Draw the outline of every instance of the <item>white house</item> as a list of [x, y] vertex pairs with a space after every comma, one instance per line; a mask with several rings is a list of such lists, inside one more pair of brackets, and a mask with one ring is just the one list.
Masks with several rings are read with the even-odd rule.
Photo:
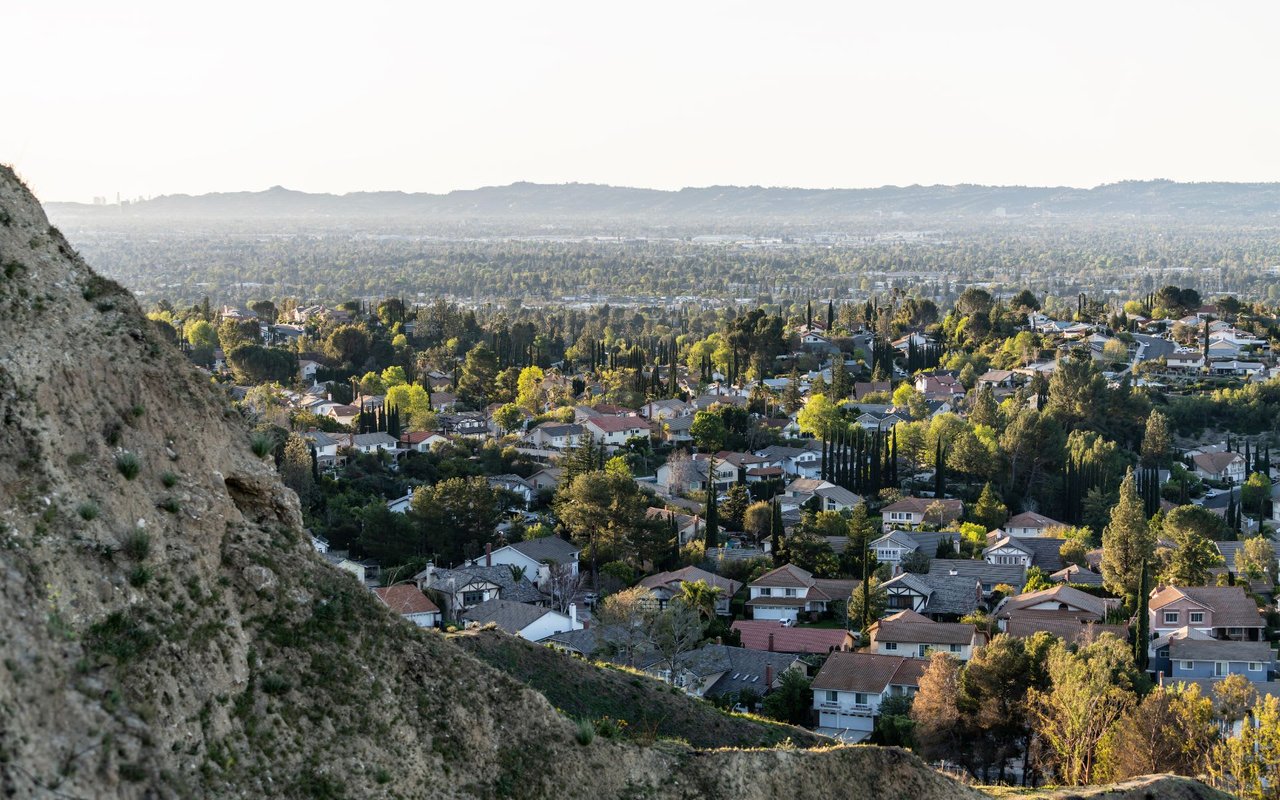
[[580, 548], [556, 536], [548, 536], [525, 540], [492, 550], [480, 559], [474, 559], [468, 562], [468, 566], [475, 566], [487, 560], [490, 565], [504, 565], [523, 569], [525, 576], [530, 578], [537, 587], [546, 588], [554, 566], [564, 565], [575, 577], [578, 573]]
[[568, 423], [544, 422], [536, 426], [526, 434], [523, 440], [535, 447], [562, 450], [570, 449], [580, 445], [584, 432], [584, 427], [580, 424]]
[[794, 501], [795, 506], [799, 507], [816, 498], [820, 511], [838, 511], [850, 509], [862, 502], [862, 498], [854, 493], [827, 481], [814, 478], [797, 478], [786, 487], [782, 497]]
[[584, 433], [611, 450], [621, 447], [631, 438], [640, 437], [648, 438], [650, 434], [648, 423], [640, 417], [599, 416], [586, 419], [583, 424]]
[[436, 446], [449, 442], [449, 438], [435, 431], [414, 431], [401, 434], [399, 441], [399, 447], [403, 449], [423, 453], [429, 452]]
[[1192, 457], [1194, 472], [1197, 476], [1205, 479], [1235, 483], [1241, 483], [1246, 478], [1246, 466], [1243, 456], [1237, 453], [1226, 451], [1224, 452], [1204, 452], [1197, 454]]
[[519, 636], [530, 641], [540, 641], [556, 634], [583, 629], [583, 625], [577, 616], [576, 606], [570, 604], [568, 616], [547, 608], [501, 599], [492, 599], [479, 604], [463, 612], [460, 618], [466, 624], [484, 625], [492, 622], [500, 629], [510, 634]]
[[[926, 523], [942, 527], [959, 519], [963, 512], [963, 503], [957, 499], [941, 499], [908, 497], [886, 506], [882, 509], [883, 529], [887, 531], [897, 528], [914, 528]], [[940, 505], [940, 514], [935, 517], [925, 512], [936, 503]]]
[[912, 696], [918, 691], [919, 681], [928, 664], [927, 660], [864, 652], [835, 652], [830, 654], [811, 686], [814, 695], [813, 706], [819, 717], [819, 731], [849, 742], [858, 742], [871, 735], [882, 701], [893, 696]]
[[419, 627], [438, 627], [441, 621], [441, 610], [412, 583], [403, 583], [388, 587], [377, 587], [372, 590], [379, 600], [393, 611]]
[[1035, 512], [1023, 512], [1009, 519], [1002, 528], [1009, 535], [1015, 537], [1033, 537], [1045, 535], [1049, 530], [1069, 527], [1064, 523], [1062, 523]]
[[796, 621], [801, 613], [820, 613], [826, 611], [831, 603], [847, 599], [859, 584], [858, 580], [826, 579], [816, 578], [809, 572], [797, 566], [788, 564], [766, 573], [749, 584], [749, 598], [745, 604], [752, 610], [752, 619], [774, 619]]

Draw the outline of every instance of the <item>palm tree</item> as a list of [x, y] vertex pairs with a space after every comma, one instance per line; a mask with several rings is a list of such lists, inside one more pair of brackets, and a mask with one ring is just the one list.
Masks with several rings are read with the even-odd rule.
[[680, 596], [687, 606], [695, 609], [708, 620], [714, 617], [716, 602], [723, 593], [723, 588], [709, 584], [704, 580], [691, 581], [682, 581], [680, 585], [681, 591]]

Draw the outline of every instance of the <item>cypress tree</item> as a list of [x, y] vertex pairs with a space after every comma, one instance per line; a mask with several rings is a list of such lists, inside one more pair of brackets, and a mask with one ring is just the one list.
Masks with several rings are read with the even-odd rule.
[[1148, 560], [1144, 558], [1141, 566], [1138, 595], [1138, 604], [1134, 650], [1134, 656], [1135, 666], [1142, 671], [1146, 671], [1149, 664], [1148, 646], [1149, 642], [1149, 599], [1148, 576]]
[[772, 501], [772, 508], [770, 529], [771, 550], [775, 566], [780, 566], [787, 563], [787, 559], [782, 549], [782, 539], [784, 527], [779, 502], [776, 497]]
[[705, 525], [705, 543], [708, 557], [714, 549], [718, 547], [718, 512], [714, 478], [714, 460], [709, 471], [708, 486], [706, 500]]
[[935, 474], [934, 497], [940, 499], [944, 497], [945, 487], [945, 451], [940, 439], [937, 444], [935, 456]]

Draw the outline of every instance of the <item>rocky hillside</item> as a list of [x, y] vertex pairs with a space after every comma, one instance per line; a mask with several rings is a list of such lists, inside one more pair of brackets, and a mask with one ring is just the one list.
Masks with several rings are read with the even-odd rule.
[[351, 580], [316, 557], [303, 535], [296, 499], [252, 451], [244, 423], [146, 320], [130, 295], [85, 266], [11, 171], [0, 166], [0, 610], [0, 793], [21, 798], [309, 797], [492, 798], [829, 798], [837, 786], [856, 786], [867, 796], [969, 798], [982, 795], [942, 777], [905, 752], [872, 748], [701, 750], [670, 742], [646, 746], [598, 737], [582, 745], [573, 724], [541, 695], [473, 658], [440, 635], [421, 632], [394, 617]]

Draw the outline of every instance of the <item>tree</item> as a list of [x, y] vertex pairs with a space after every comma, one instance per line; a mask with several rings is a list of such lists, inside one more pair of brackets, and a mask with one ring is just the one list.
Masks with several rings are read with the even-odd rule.
[[593, 470], [576, 475], [570, 482], [562, 487], [555, 501], [556, 517], [570, 538], [585, 548], [592, 561], [594, 574], [601, 555], [609, 560], [628, 553], [638, 533], [645, 529], [647, 502], [632, 479], [600, 470]]
[[807, 725], [812, 714], [813, 700], [812, 682], [799, 671], [787, 669], [779, 677], [779, 686], [765, 696], [762, 708], [764, 715], [779, 721], [796, 725]]
[[455, 477], [444, 480], [432, 487], [419, 487], [414, 493], [411, 507], [425, 539], [427, 553], [436, 555], [437, 562], [450, 563], [477, 556], [483, 551], [484, 545], [494, 541], [496, 528], [502, 517], [502, 504], [497, 491], [490, 486], [484, 477], [467, 478]]
[[359, 511], [360, 530], [356, 543], [366, 556], [375, 559], [384, 566], [390, 568], [407, 562], [422, 554], [424, 541], [421, 533], [407, 515], [391, 511], [382, 500], [378, 499]]
[[495, 389], [495, 381], [498, 371], [497, 357], [482, 341], [471, 349], [466, 356], [458, 382], [458, 391], [465, 401], [476, 407], [484, 406], [490, 395]]
[[1210, 580], [1210, 569], [1222, 562], [1221, 558], [1212, 543], [1192, 527], [1180, 525], [1171, 526], [1166, 518], [1162, 526], [1165, 535], [1172, 540], [1174, 544], [1165, 568], [1159, 579], [1166, 584], [1183, 587], [1206, 586]]
[[1021, 639], [999, 634], [976, 652], [960, 674], [959, 705], [975, 726], [974, 745], [984, 765], [998, 765], [1003, 779], [1004, 765], [1019, 754], [1030, 732], [1025, 699], [1032, 682], [1032, 661]]
[[[544, 583], [541, 587], [550, 597], [553, 603], [552, 607], [561, 613], [568, 613], [569, 607], [585, 586], [585, 573], [575, 568], [573, 564], [565, 564], [550, 562], [548, 569], [547, 576]], [[528, 531], [525, 538], [540, 538], [537, 536], [530, 537]], [[549, 531], [545, 535], [549, 535]]]
[[[717, 498], [714, 480], [709, 477], [704, 508], [704, 536], [705, 546], [708, 553], [719, 546], [719, 520], [717, 504]], [[714, 473], [714, 467], [709, 472]]]
[[1136, 596], [1142, 562], [1152, 557], [1154, 550], [1154, 540], [1145, 513], [1142, 499], [1138, 496], [1133, 471], [1130, 470], [1122, 482], [1118, 501], [1111, 511], [1110, 520], [1103, 532], [1102, 574], [1106, 588], [1118, 595], [1130, 597]]
[[625, 664], [634, 666], [636, 652], [649, 641], [650, 621], [657, 608], [656, 600], [647, 588], [636, 586], [611, 594], [604, 598], [594, 610], [594, 618], [599, 630], [599, 638], [604, 644], [599, 648], [607, 654], [620, 656]]
[[721, 511], [727, 527], [734, 530], [742, 530], [746, 510], [750, 502], [750, 494], [745, 484], [733, 484], [728, 491]]
[[1050, 649], [1045, 663], [1051, 690], [1032, 689], [1028, 695], [1034, 730], [1044, 746], [1043, 760], [1063, 785], [1084, 785], [1094, 781], [1100, 745], [1112, 726], [1134, 704], [1132, 655], [1127, 644], [1111, 634], [1105, 634], [1075, 653], [1061, 640]]
[[523, 420], [523, 411], [520, 405], [509, 403], [498, 408], [493, 415], [493, 420], [503, 432], [509, 432], [515, 429]]
[[1087, 567], [1087, 549], [1084, 541], [1078, 538], [1069, 538], [1060, 546], [1059, 555], [1064, 564], [1074, 565], [1081, 567]]
[[1241, 509], [1244, 514], [1255, 514], [1259, 520], [1264, 520], [1270, 517], [1269, 511], [1270, 507], [1272, 485], [1269, 477], [1258, 472], [1254, 472], [1248, 476], [1241, 488]]
[[704, 580], [691, 581], [681, 581], [679, 596], [684, 604], [696, 610], [704, 619], [709, 620], [716, 616], [716, 605], [723, 593], [723, 589], [709, 584]]
[[1171, 445], [1171, 437], [1166, 418], [1159, 410], [1153, 410], [1147, 419], [1145, 430], [1141, 446], [1142, 461], [1145, 466], [1152, 467], [1164, 466], [1167, 462], [1167, 458]]
[[1008, 518], [1008, 509], [996, 494], [991, 484], [987, 482], [984, 487], [971, 513], [974, 520], [985, 527], [987, 531], [1000, 528]]
[[928, 572], [931, 564], [932, 559], [929, 555], [918, 550], [915, 550], [903, 555], [900, 562], [900, 566], [904, 572], [915, 574], [924, 574]]
[[282, 481], [297, 494], [304, 508], [311, 502], [315, 488], [311, 451], [307, 440], [295, 433], [290, 433], [285, 443], [280, 471]]
[[1276, 571], [1276, 564], [1275, 547], [1273, 541], [1263, 536], [1256, 536], [1245, 540], [1235, 558], [1235, 572], [1252, 580], [1260, 579], [1268, 575], [1274, 575]]
[[1171, 687], [1157, 687], [1137, 704], [1124, 713], [1106, 735], [1100, 746], [1100, 771], [1107, 781], [1120, 781], [1139, 776], [1161, 773], [1197, 775], [1202, 773], [1206, 758], [1217, 734], [1217, 728], [1213, 721], [1213, 705], [1210, 699], [1202, 696], [1196, 684], [1179, 684]]
[[1048, 575], [1042, 568], [1033, 566], [1027, 570], [1025, 584], [1022, 589], [1022, 593], [1029, 593], [1052, 588], [1055, 584], [1050, 580]]
[[364, 328], [354, 325], [343, 325], [334, 329], [325, 340], [324, 349], [327, 356], [354, 368], [361, 368], [369, 356], [372, 339]]
[[713, 410], [703, 410], [695, 413], [694, 418], [689, 430], [694, 442], [702, 451], [713, 453], [723, 450], [727, 431], [722, 415]]
[[1280, 698], [1268, 694], [1253, 708], [1251, 718], [1246, 721], [1239, 734], [1219, 742], [1212, 748], [1208, 760], [1209, 775], [1213, 785], [1246, 800], [1274, 800], [1279, 795], [1280, 783]]
[[933, 652], [928, 665], [918, 682], [918, 690], [912, 702], [911, 718], [915, 724], [914, 730], [919, 755], [927, 761], [947, 760], [962, 764], [972, 773], [975, 761], [973, 749], [970, 745], [969, 719], [962, 714], [957, 702], [960, 694], [960, 663], [944, 652]]
[[848, 616], [851, 624], [860, 624], [862, 633], [862, 641], [868, 641], [869, 627], [883, 616], [887, 608], [887, 591], [882, 587], [879, 579], [872, 575], [852, 591], [848, 607]]
[[190, 318], [183, 325], [183, 338], [192, 348], [206, 348], [211, 350], [217, 347], [217, 333], [212, 324], [202, 319]]
[[516, 404], [524, 408], [535, 415], [541, 412], [546, 402], [546, 393], [543, 388], [544, 373], [539, 367], [531, 365], [524, 368], [520, 371], [517, 383], [517, 389]]
[[682, 658], [702, 641], [705, 624], [699, 610], [685, 602], [683, 598], [678, 596], [669, 601], [664, 609], [648, 617], [646, 642], [660, 658], [659, 663], [665, 664], [673, 681], [678, 672]]
[[1213, 685], [1213, 698], [1215, 705], [1215, 714], [1230, 725], [1244, 718], [1256, 704], [1259, 696], [1256, 688], [1252, 682], [1242, 674], [1232, 673]]
[[254, 344], [244, 344], [226, 351], [226, 360], [237, 382], [244, 384], [256, 384], [272, 381], [284, 384], [292, 383], [297, 374], [297, 358], [294, 353], [276, 348], [269, 348]]
[[1102, 410], [1106, 383], [1091, 358], [1083, 355], [1073, 355], [1069, 357], [1060, 358], [1049, 382], [1046, 411], [1065, 428], [1070, 429], [1083, 426]]
[[761, 541], [769, 534], [772, 517], [772, 505], [767, 501], [759, 501], [748, 505], [743, 514], [743, 530], [753, 538], [757, 543]]
[[824, 394], [816, 393], [810, 395], [797, 415], [797, 422], [802, 432], [817, 437], [823, 437], [840, 427], [845, 426], [839, 407], [830, 401]]

